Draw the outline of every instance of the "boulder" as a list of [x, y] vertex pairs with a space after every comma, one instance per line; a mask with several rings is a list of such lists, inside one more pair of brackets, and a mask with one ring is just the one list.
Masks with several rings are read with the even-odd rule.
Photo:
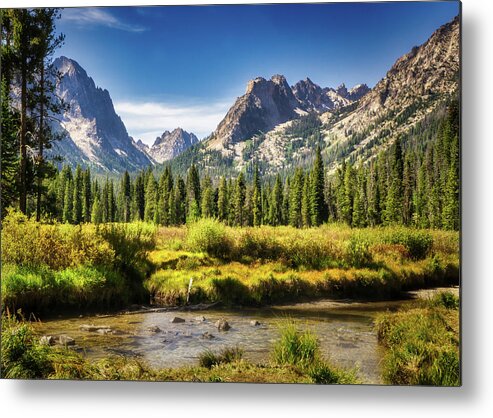
[[231, 327], [228, 322], [224, 319], [219, 319], [215, 324], [219, 331], [228, 331]]
[[42, 336], [39, 341], [40, 344], [50, 346], [55, 344], [55, 339], [54, 337], [50, 335], [45, 335], [47, 336]]
[[185, 321], [185, 319], [178, 317], [174, 317], [169, 321], [172, 323], [184, 323]]
[[255, 320], [251, 320], [253, 321], [250, 321], [250, 325], [256, 327], [261, 325], [259, 321]]
[[196, 318], [195, 316], [195, 321], [200, 322], [205, 322], [206, 320], [207, 319], [203, 316], [197, 316]]
[[209, 333], [210, 332], [206, 332], [201, 335], [202, 340], [203, 339], [208, 339], [206, 340], [214, 339], [215, 337], [214, 335]]
[[[79, 327], [80, 330], [90, 332], [95, 332], [106, 331], [106, 333], [110, 332], [111, 331], [111, 327], [107, 326], [101, 326], [85, 324]], [[100, 333], [105, 333], [103, 332], [102, 332]]]
[[65, 335], [60, 335], [58, 338], [58, 344], [65, 346], [71, 346], [75, 345], [75, 341], [72, 337]]
[[99, 334], [105, 335], [113, 333], [113, 330], [110, 328], [99, 328], [96, 332]]
[[158, 327], [159, 326], [154, 325], [147, 327], [147, 331], [154, 333], [159, 333], [163, 331]]

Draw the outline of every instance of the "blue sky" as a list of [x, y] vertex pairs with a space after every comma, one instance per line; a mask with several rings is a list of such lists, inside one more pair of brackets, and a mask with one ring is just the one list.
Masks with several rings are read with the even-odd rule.
[[66, 35], [65, 45], [57, 53], [78, 61], [98, 85], [109, 90], [116, 108], [131, 135], [150, 143], [164, 131], [179, 126], [202, 137], [213, 131], [235, 99], [244, 93], [248, 80], [260, 76], [268, 78], [277, 73], [284, 74], [291, 85], [307, 77], [323, 87], [336, 87], [343, 82], [349, 87], [359, 83], [367, 83], [371, 88], [382, 78], [398, 57], [425, 41], [434, 30], [458, 14], [459, 6], [456, 1], [445, 2], [367, 3], [199, 6], [76, 8], [64, 9], [57, 28]]

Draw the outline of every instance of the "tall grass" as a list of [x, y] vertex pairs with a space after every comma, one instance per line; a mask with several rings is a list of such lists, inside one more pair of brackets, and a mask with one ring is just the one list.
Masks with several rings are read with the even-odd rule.
[[288, 319], [280, 322], [280, 339], [275, 342], [272, 353], [272, 358], [275, 363], [281, 366], [292, 366], [307, 374], [311, 379], [312, 383], [323, 384], [353, 384], [358, 383], [355, 370], [347, 370], [341, 369], [326, 361], [320, 355], [319, 343], [317, 337], [311, 332], [307, 330], [303, 331], [299, 330], [295, 323]]
[[420, 306], [395, 313], [384, 314], [377, 318], [376, 325], [379, 340], [387, 349], [383, 365], [383, 376], [386, 382], [393, 384], [410, 385], [460, 386], [459, 324], [458, 301], [454, 295], [448, 293], [438, 295]]
[[12, 310], [22, 309], [24, 313], [52, 313], [62, 310], [106, 309], [125, 305], [132, 301], [139, 302], [148, 300], [148, 294], [143, 285], [144, 277], [152, 271], [147, 255], [155, 246], [155, 227], [144, 223], [95, 225], [41, 224], [15, 211], [10, 211], [3, 221], [2, 234], [2, 305]]
[[317, 338], [309, 331], [300, 332], [294, 323], [290, 321], [285, 321], [280, 325], [281, 331], [280, 339], [275, 344], [273, 350], [273, 358], [274, 362], [280, 365], [289, 365], [298, 366], [304, 368], [310, 366], [319, 360], [319, 344]]
[[204, 367], [210, 369], [215, 366], [222, 364], [226, 364], [234, 362], [239, 361], [243, 358], [243, 351], [240, 347], [236, 346], [237, 347], [227, 347], [222, 350], [219, 354], [215, 354], [213, 351], [207, 350], [200, 354], [199, 359], [199, 366]]

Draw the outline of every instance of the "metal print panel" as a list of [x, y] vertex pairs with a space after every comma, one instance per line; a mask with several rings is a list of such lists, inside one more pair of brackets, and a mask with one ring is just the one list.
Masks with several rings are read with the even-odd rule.
[[1, 342], [1, 377], [8, 379], [51, 379], [460, 386], [460, 374], [460, 2], [427, 2], [11, 9], [1, 9], [1, 262], [2, 337]]

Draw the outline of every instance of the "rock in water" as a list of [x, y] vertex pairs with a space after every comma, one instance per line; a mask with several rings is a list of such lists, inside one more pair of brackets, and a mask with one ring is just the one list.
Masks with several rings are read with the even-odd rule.
[[154, 333], [158, 333], [163, 331], [158, 327], [159, 326], [154, 325], [147, 327], [147, 331]]
[[185, 319], [178, 317], [174, 317], [169, 321], [172, 323], [184, 323], [185, 321]]
[[195, 316], [195, 321], [200, 322], [205, 322], [206, 320], [207, 319], [203, 316], [197, 316], [196, 318]]
[[219, 319], [215, 324], [219, 331], [228, 331], [231, 327], [228, 322], [224, 319]]
[[55, 344], [55, 340], [53, 336], [49, 335], [45, 336], [42, 336], [39, 341], [40, 344], [42, 345], [46, 345], [50, 346]]
[[251, 322], [250, 320], [250, 325], [256, 327], [256, 326], [260, 326], [260, 322], [256, 320], [252, 320]]
[[102, 333], [107, 332], [105, 333], [111, 332], [111, 327], [107, 326], [101, 326], [84, 324], [79, 327], [80, 330], [90, 332], [98, 332]]
[[65, 346], [71, 346], [75, 345], [75, 341], [72, 337], [65, 335], [60, 335], [58, 338], [58, 344]]
[[214, 339], [215, 337], [214, 335], [209, 333], [210, 332], [206, 332], [201, 335], [202, 340], [203, 339], [206, 339], [211, 340], [209, 339]]

